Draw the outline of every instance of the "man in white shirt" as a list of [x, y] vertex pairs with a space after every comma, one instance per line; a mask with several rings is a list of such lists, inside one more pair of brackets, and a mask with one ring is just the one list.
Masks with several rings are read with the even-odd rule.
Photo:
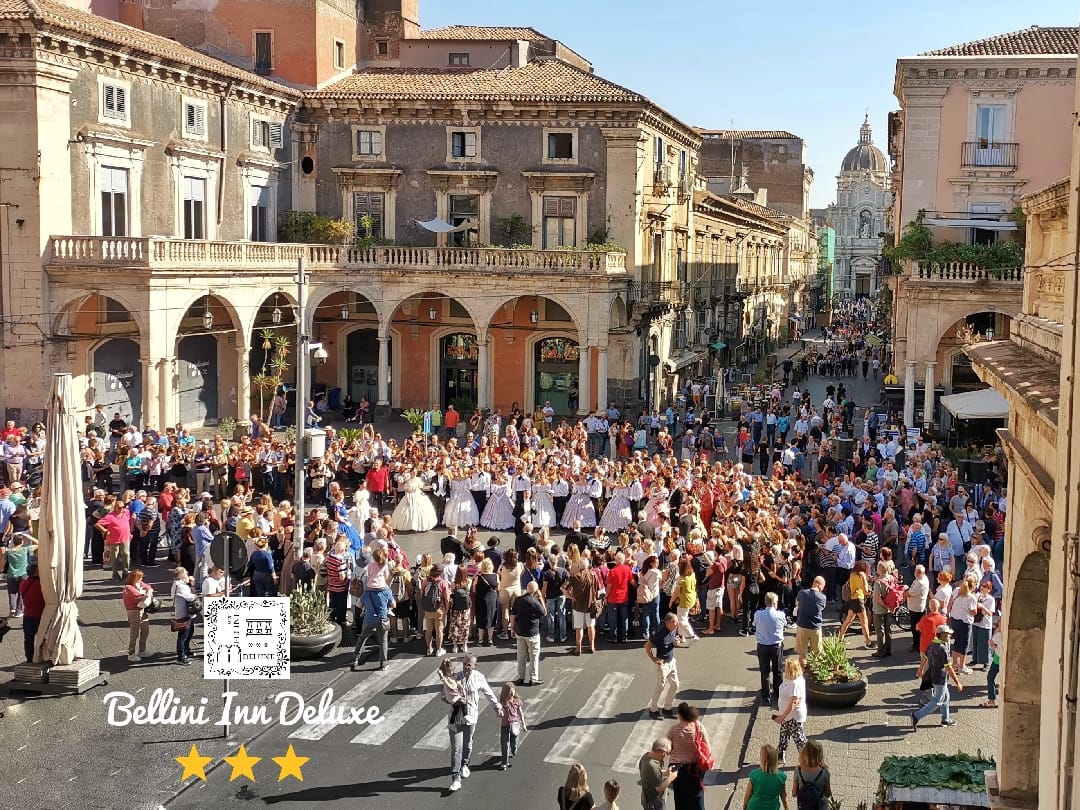
[[451, 757], [451, 782], [449, 788], [451, 792], [459, 790], [461, 786], [461, 779], [470, 777], [469, 763], [471, 756], [473, 738], [479, 711], [479, 696], [483, 694], [501, 718], [503, 712], [500, 703], [483, 674], [476, 670], [476, 656], [469, 655], [463, 659], [461, 671], [454, 676], [451, 688], [444, 689], [444, 700], [446, 691], [460, 696], [464, 702], [459, 708], [451, 708], [451, 721], [448, 725]]

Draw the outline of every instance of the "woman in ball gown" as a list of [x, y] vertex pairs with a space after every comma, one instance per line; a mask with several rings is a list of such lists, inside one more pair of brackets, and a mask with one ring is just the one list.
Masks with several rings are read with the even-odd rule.
[[408, 479], [404, 483], [404, 494], [395, 509], [392, 516], [392, 526], [395, 531], [424, 532], [432, 529], [437, 525], [438, 519], [433, 504], [423, 491], [421, 478], [410, 471]]
[[471, 477], [460, 468], [451, 474], [450, 487], [450, 496], [445, 509], [442, 523], [447, 526], [474, 526], [478, 524], [480, 518], [477, 506], [469, 487]]
[[489, 498], [480, 520], [480, 525], [488, 529], [499, 531], [505, 531], [514, 528], [515, 523], [514, 508], [512, 497], [512, 483], [507, 478], [505, 472], [500, 472], [493, 483], [490, 492]]
[[659, 529], [669, 512], [668, 500], [671, 494], [661, 479], [653, 484], [648, 501], [645, 508], [647, 521]]
[[535, 527], [554, 527], [557, 523], [557, 517], [552, 496], [553, 486], [544, 473], [532, 485], [532, 522]]
[[580, 521], [581, 527], [586, 528], [596, 527], [596, 518], [595, 509], [590, 494], [590, 485], [584, 476], [579, 476], [574, 482], [571, 495], [568, 501], [562, 517], [561, 526], [568, 529], [574, 528], [576, 521]]
[[612, 496], [604, 510], [599, 526], [609, 533], [617, 533], [623, 531], [633, 520], [633, 513], [630, 500], [630, 488], [629, 473], [624, 473], [619, 480], [614, 480], [607, 482]]

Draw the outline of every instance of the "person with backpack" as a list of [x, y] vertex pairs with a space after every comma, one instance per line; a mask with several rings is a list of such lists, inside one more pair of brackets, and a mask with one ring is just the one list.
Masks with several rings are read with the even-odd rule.
[[441, 564], [433, 564], [420, 587], [420, 607], [423, 613], [425, 646], [428, 656], [440, 657], [444, 655], [443, 640], [444, 624], [450, 604], [450, 586], [443, 576], [443, 568]]
[[906, 594], [896, 575], [891, 572], [887, 563], [880, 560], [877, 565], [877, 576], [871, 589], [872, 599], [872, 615], [875, 632], [877, 650], [873, 653], [875, 657], [886, 658], [891, 657], [892, 631], [892, 615], [900, 605], [906, 601]]
[[397, 605], [393, 598], [391, 588], [364, 588], [361, 598], [363, 606], [363, 626], [358, 630], [351, 671], [358, 671], [366, 657], [366, 643], [374, 635], [378, 646], [379, 662], [378, 670], [384, 670], [388, 656], [388, 636], [393, 610]]
[[792, 795], [796, 802], [796, 810], [827, 810], [830, 804], [829, 800], [832, 796], [830, 773], [826, 765], [823, 746], [818, 741], [810, 740], [802, 749], [799, 756], [799, 764], [794, 773]]
[[409, 636], [411, 619], [415, 622], [412, 579], [409, 569], [400, 562], [394, 562], [388, 583], [391, 595], [397, 606], [391, 619], [391, 636], [396, 632], [397, 642], [402, 645]]

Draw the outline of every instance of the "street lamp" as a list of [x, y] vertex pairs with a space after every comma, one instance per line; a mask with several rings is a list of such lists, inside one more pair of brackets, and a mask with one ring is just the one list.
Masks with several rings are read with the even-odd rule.
[[987, 342], [990, 342], [994, 340], [994, 332], [993, 328], [987, 328], [985, 332]]
[[208, 331], [212, 329], [214, 320], [213, 315], [209, 308], [209, 298], [206, 298], [202, 320], [204, 328]]
[[532, 310], [529, 314], [530, 323], [534, 325], [538, 323], [538, 313], [536, 310]]
[[297, 367], [295, 400], [296, 404], [295, 420], [296, 440], [294, 474], [294, 495], [296, 506], [297, 525], [301, 527], [304, 509], [306, 414], [307, 404], [311, 386], [310, 381], [310, 364], [325, 365], [329, 356], [321, 342], [312, 342], [307, 332], [307, 276], [305, 260], [302, 256], [298, 261], [297, 270]]
[[437, 319], [437, 314], [438, 314], [437, 310], [435, 306], [431, 306], [428, 311], [429, 320], [434, 321]]
[[342, 320], [348, 320], [350, 315], [350, 309], [348, 303], [342, 305], [341, 312], [341, 316]]

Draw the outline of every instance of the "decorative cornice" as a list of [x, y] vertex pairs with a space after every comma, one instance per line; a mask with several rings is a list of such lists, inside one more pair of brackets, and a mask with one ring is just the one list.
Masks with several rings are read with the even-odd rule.
[[522, 171], [521, 174], [525, 177], [527, 186], [530, 192], [562, 191], [575, 192], [585, 192], [591, 190], [595, 180], [596, 174], [590, 171], [574, 172], [564, 172]]
[[438, 190], [445, 191], [460, 187], [463, 181], [468, 181], [469, 188], [479, 191], [488, 192], [492, 191], [496, 185], [499, 173], [492, 170], [468, 169], [455, 170], [435, 169], [427, 169], [427, 173], [431, 179], [433, 187]]

